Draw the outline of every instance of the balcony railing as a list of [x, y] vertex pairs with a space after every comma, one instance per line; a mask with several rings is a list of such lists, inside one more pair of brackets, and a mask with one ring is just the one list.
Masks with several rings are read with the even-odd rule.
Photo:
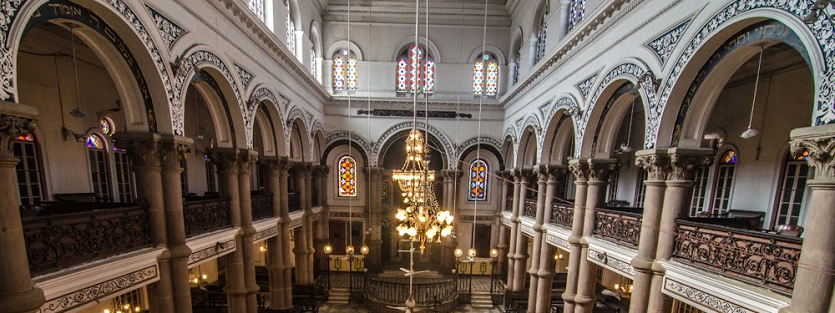
[[[370, 312], [403, 312], [390, 307], [402, 307], [408, 298], [410, 289], [409, 278], [390, 278], [376, 277], [374, 278], [369, 278], [364, 291], [365, 303]], [[459, 295], [454, 280], [446, 278], [438, 279], [418, 278], [414, 278], [412, 295], [417, 307], [431, 308], [436, 312], [451, 312], [455, 309]]]
[[563, 204], [553, 203], [552, 208], [550, 220], [550, 224], [556, 225], [564, 227], [571, 229], [572, 227], [574, 216], [574, 208]]
[[23, 230], [30, 270], [32, 276], [42, 274], [151, 246], [149, 213], [146, 209], [139, 207], [127, 207], [123, 208], [95, 210], [84, 212], [28, 218], [23, 219]]
[[525, 199], [524, 204], [522, 215], [526, 217], [535, 218], [536, 218], [537, 204], [536, 200], [532, 199]]
[[274, 211], [272, 205], [272, 196], [266, 195], [260, 195], [256, 196], [252, 196], [251, 200], [252, 212], [252, 220], [256, 221], [269, 218], [274, 217]]
[[511, 212], [513, 211], [513, 206], [512, 208], [513, 201], [513, 197], [511, 196], [507, 196], [506, 199], [504, 211]]
[[721, 226], [678, 220], [676, 240], [673, 255], [676, 259], [717, 273], [731, 276], [758, 285], [763, 285], [774, 290], [788, 295], [792, 294], [803, 239], [783, 236], [756, 231], [744, 230]]
[[633, 247], [637, 247], [639, 242], [640, 237], [642, 214], [638, 213], [611, 209], [603, 209], [599, 208], [595, 210], [595, 224], [594, 235], [602, 238], [606, 240], [625, 244]]
[[231, 214], [228, 200], [214, 199], [206, 200], [187, 202], [183, 203], [184, 224], [186, 237], [190, 237], [222, 229], [231, 227]]

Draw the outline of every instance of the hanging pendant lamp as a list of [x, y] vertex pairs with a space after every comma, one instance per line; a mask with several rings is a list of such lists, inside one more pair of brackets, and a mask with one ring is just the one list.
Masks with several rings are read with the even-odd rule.
[[759, 59], [756, 77], [755, 82], [754, 91], [749, 121], [748, 128], [739, 136], [744, 139], [748, 139], [756, 136], [760, 133], [755, 129], [752, 126], [754, 111], [755, 107], [761, 68], [764, 46], [760, 47]]
[[637, 98], [639, 94], [636, 94], [633, 98], [630, 110], [629, 125], [627, 136], [627, 141], [620, 146], [621, 153], [629, 153], [633, 151], [633, 149], [630, 145], [632, 128], [634, 115], [635, 98]]
[[72, 56], [74, 75], [75, 79], [76, 95], [76, 108], [75, 108], [69, 112], [71, 116], [81, 119], [87, 116], [86, 112], [80, 108], [80, 91], [78, 75], [77, 64], [74, 29], [76, 26], [68, 24], [71, 32], [71, 38]]

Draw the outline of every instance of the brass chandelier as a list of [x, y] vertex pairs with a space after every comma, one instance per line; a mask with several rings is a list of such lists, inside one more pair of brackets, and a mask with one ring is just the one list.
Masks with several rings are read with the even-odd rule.
[[405, 236], [413, 242], [420, 242], [421, 254], [425, 249], [425, 243], [434, 241], [439, 242], [441, 238], [451, 235], [453, 218], [449, 211], [443, 210], [439, 207], [433, 188], [434, 174], [429, 172], [428, 148], [423, 134], [415, 127], [410, 132], [406, 140], [406, 158], [402, 169], [393, 173], [393, 179], [397, 182], [402, 192], [404, 208], [398, 210], [395, 216], [401, 223], [396, 229], [400, 236]]

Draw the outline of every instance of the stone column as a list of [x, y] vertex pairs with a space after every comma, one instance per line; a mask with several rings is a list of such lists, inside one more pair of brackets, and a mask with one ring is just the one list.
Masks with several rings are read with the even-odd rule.
[[547, 243], [544, 243], [544, 232], [543, 228], [546, 208], [545, 205], [546, 202], [550, 203], [550, 199], [546, 199], [546, 190], [549, 172], [548, 166], [544, 165], [539, 165], [534, 169], [538, 179], [537, 206], [535, 220], [533, 227], [533, 245], [531, 253], [531, 266], [527, 273], [530, 275], [530, 285], [528, 291], [529, 294], [527, 311], [531, 313], [535, 312], [538, 294], [537, 290], [539, 286], [539, 272], [541, 257], [541, 252], [543, 245], [547, 246]]
[[537, 62], [536, 58], [537, 50], [538, 37], [535, 35], [529, 38], [529, 66], [528, 70], [529, 72], [535, 67]]
[[507, 289], [513, 292], [512, 282], [514, 281], [515, 275], [514, 271], [516, 260], [516, 243], [517, 231], [519, 227], [518, 223], [520, 197], [521, 179], [521, 171], [517, 169], [512, 171], [512, 175], [514, 180], [513, 185], [513, 191], [512, 212], [510, 224], [510, 240], [507, 257], [508, 261], [508, 265]]
[[292, 169], [293, 173], [293, 178], [297, 187], [296, 191], [299, 198], [301, 208], [304, 212], [302, 226], [294, 231], [294, 248], [293, 252], [296, 260], [295, 266], [296, 285], [308, 285], [312, 283], [308, 278], [308, 265], [307, 258], [308, 252], [307, 233], [309, 230], [306, 220], [308, 213], [308, 202], [306, 186], [305, 175], [308, 169], [307, 164], [303, 163], [294, 164]]
[[647, 312], [653, 273], [653, 265], [658, 243], [659, 231], [667, 175], [669, 171], [669, 157], [662, 151], [653, 150], [637, 150], [635, 164], [646, 171], [648, 179], [644, 182], [646, 188], [637, 256], [630, 262], [635, 269], [634, 280], [633, 284], [634, 288], [630, 302], [630, 312]]
[[[533, 300], [535, 305], [529, 304], [529, 307], [534, 306], [536, 309], [530, 312], [550, 312], [550, 307], [553, 277], [555, 273], [554, 254], [554, 247], [547, 243], [544, 237], [539, 253], [540, 253], [539, 259], [537, 295]], [[555, 166], [548, 166], [547, 186], [545, 194], [545, 199], [542, 222], [544, 226], [551, 222], [553, 200], [556, 194], [557, 182], [566, 169]], [[540, 181], [540, 186], [543, 185]]]
[[789, 306], [780, 310], [781, 313], [801, 313], [826, 312], [834, 307], [833, 290], [835, 283], [835, 275], [832, 275], [832, 270], [835, 266], [835, 226], [835, 214], [832, 210], [835, 205], [835, 124], [795, 129], [791, 133], [791, 151], [793, 155], [799, 155], [806, 151], [810, 152], [807, 158], [808, 165], [814, 169], [814, 179], [808, 180], [807, 184], [811, 190], [808, 200], [808, 210], [805, 228], [805, 234], [797, 270], [791, 302]]
[[519, 169], [520, 183], [519, 201], [515, 216], [516, 232], [515, 255], [514, 253], [515, 261], [513, 269], [514, 273], [514, 278], [512, 282], [512, 291], [521, 291], [525, 289], [525, 274], [527, 265], [528, 249], [527, 239], [522, 231], [520, 215], [521, 217], [523, 214], [523, 209], [525, 205], [527, 192], [530, 185], [528, 178], [533, 175], [533, 171], [530, 169]]
[[167, 235], [170, 257], [172, 293], [176, 312], [191, 312], [192, 307], [188, 271], [188, 259], [192, 251], [186, 244], [181, 177], [183, 169], [180, 165], [185, 153], [189, 152], [193, 141], [187, 138], [170, 135], [162, 135], [162, 141], [159, 145], [162, 169], [161, 173]]
[[[207, 151], [208, 158], [216, 165], [219, 179], [219, 191], [221, 199], [229, 201], [229, 205], [232, 227], [237, 228], [242, 227], [242, 220], [239, 181], [238, 175], [240, 159], [239, 150], [231, 148], [214, 148]], [[240, 232], [235, 236], [236, 250], [227, 256], [227, 283], [223, 290], [228, 296], [229, 311], [232, 313], [247, 312], [247, 298], [246, 275], [244, 263], [244, 248], [243, 237]]]
[[313, 191], [312, 184], [312, 166], [309, 162], [306, 167], [307, 170], [304, 173], [305, 192], [303, 194], [304, 199], [306, 199], [304, 218], [304, 222], [307, 247], [307, 252], [305, 261], [307, 262], [306, 279], [310, 285], [315, 283], [314, 271], [314, 255], [316, 250], [314, 246], [314, 238], [313, 240], [314, 229], [313, 224], [314, 214], [312, 210], [312, 195]]
[[30, 106], [7, 102], [0, 102], [0, 196], [0, 240], [0, 244], [3, 248], [3, 253], [0, 253], [0, 312], [36, 312], [45, 302], [45, 297], [43, 291], [33, 285], [30, 274], [19, 204], [18, 187], [15, 168], [19, 160], [15, 158], [11, 149], [11, 142], [17, 136], [32, 132], [36, 126], [36, 121], [34, 117], [38, 115], [38, 110]]
[[257, 162], [257, 151], [241, 149], [239, 159], [238, 181], [242, 234], [240, 234], [242, 246], [244, 273], [246, 291], [247, 311], [253, 313], [257, 311], [257, 301], [256, 297], [259, 287], [256, 281], [255, 268], [255, 259], [257, 252], [254, 245], [254, 236], [256, 232], [253, 224], [251, 198], [251, 173], [252, 165]]
[[[443, 178], [443, 182], [444, 190], [442, 202], [442, 208], [450, 211], [453, 215], [455, 221], [461, 221], [459, 211], [457, 205], [457, 199], [456, 180], [460, 178], [460, 172], [456, 170], [442, 170], [441, 174]], [[451, 269], [455, 268], [456, 261], [453, 253], [455, 248], [459, 246], [458, 239], [450, 236], [442, 240], [441, 251], [441, 265], [446, 269]], [[456, 232], [460, 231], [460, 228], [452, 230]]]
[[289, 215], [288, 188], [288, 172], [292, 163], [285, 157], [280, 157], [278, 169], [279, 178], [278, 182], [279, 186], [280, 210], [279, 228], [278, 237], [280, 242], [283, 267], [281, 267], [284, 296], [283, 305], [281, 308], [284, 312], [293, 310], [292, 295], [292, 272], [293, 268], [292, 263], [293, 252], [290, 246], [290, 227], [291, 219]]
[[496, 218], [496, 226], [499, 230], [497, 244], [498, 255], [497, 260], [498, 263], [496, 269], [499, 270], [498, 274], [505, 274], [501, 272], [503, 269], [501, 264], [506, 264], [508, 248], [507, 235], [508, 228], [504, 226], [502, 220], [503, 216], [503, 212], [507, 210], [507, 197], [512, 196], [513, 178], [509, 171], [497, 171], [496, 173], [502, 189], [501, 196], [502, 194], [501, 203], [497, 209]]
[[[370, 250], [368, 255], [365, 258], [365, 265], [370, 271], [379, 272], [382, 270], [382, 227], [382, 187], [384, 168], [372, 167], [368, 169], [368, 192], [369, 214], [367, 227], [371, 228], [370, 238], [366, 240]], [[358, 254], [359, 252], [359, 247], [355, 247]]]
[[569, 169], [575, 177], [575, 195], [574, 214], [572, 226], [572, 233], [569, 238], [570, 249], [569, 264], [566, 286], [565, 291], [562, 296], [565, 303], [564, 312], [568, 313], [573, 312], [576, 306], [575, 299], [577, 295], [577, 286], [581, 257], [582, 247], [581, 242], [584, 227], [585, 203], [587, 197], [588, 187], [588, 164], [579, 160], [571, 160], [569, 163]]
[[588, 175], [586, 200], [584, 205], [586, 209], [584, 215], [583, 237], [580, 241], [581, 246], [578, 278], [577, 287], [577, 294], [575, 298], [576, 307], [574, 312], [592, 313], [596, 296], [595, 291], [596, 281], [597, 265], [587, 260], [588, 252], [588, 243], [585, 239], [593, 235], [595, 224], [596, 209], [604, 203], [605, 199], [609, 176], [613, 170], [617, 169], [617, 164], [615, 160], [602, 160], [588, 159]]
[[570, 7], [571, 1], [567, 0], [560, 0], [559, 15], [560, 16], [559, 23], [559, 27], [557, 41], [557, 45], [565, 37], [570, 29], [569, 20]]
[[658, 243], [655, 256], [656, 261], [652, 265], [653, 273], [649, 297], [648, 312], [670, 312], [672, 303], [669, 298], [662, 293], [663, 281], [665, 270], [659, 261], [669, 260], [672, 255], [675, 243], [676, 223], [677, 219], [686, 217], [692, 198], [693, 177], [694, 169], [699, 167], [710, 166], [713, 160], [713, 150], [687, 150], [674, 148], [667, 151], [670, 161], [670, 168], [667, 178], [660, 223], [660, 232], [658, 236]]
[[[137, 194], [137, 202], [147, 206], [149, 212], [151, 239], [155, 247], [166, 247], [168, 242], [166, 228], [165, 209], [164, 205], [161, 170], [158, 145], [159, 135], [151, 133], [117, 132], [114, 136], [118, 146], [126, 150], [131, 162], [132, 169], [135, 178]], [[172, 290], [170, 252], [166, 248], [158, 258], [160, 280], [147, 287], [150, 310], [154, 312], [174, 312], [174, 304]]]
[[285, 235], [281, 233], [281, 224], [280, 219], [282, 215], [281, 206], [281, 199], [279, 171], [282, 164], [279, 158], [275, 157], [263, 157], [259, 160], [265, 169], [267, 194], [272, 195], [272, 206], [275, 217], [280, 218], [276, 226], [278, 230], [277, 236], [267, 240], [268, 249], [267, 252], [267, 268], [269, 272], [269, 282], [270, 304], [267, 308], [272, 311], [277, 311], [285, 309], [283, 270], [285, 266], [282, 254], [281, 238]]
[[323, 260], [326, 256], [322, 248], [329, 243], [329, 232], [328, 223], [329, 207], [326, 205], [327, 175], [329, 171], [329, 167], [325, 165], [321, 165], [319, 166], [315, 166], [313, 171], [314, 177], [313, 183], [317, 185], [319, 203], [318, 203], [321, 208], [320, 213], [320, 219], [316, 224], [314, 236], [314, 246], [316, 249], [314, 256], [315, 262], [315, 268], [321, 272], [326, 270], [326, 264], [320, 264], [319, 260]]

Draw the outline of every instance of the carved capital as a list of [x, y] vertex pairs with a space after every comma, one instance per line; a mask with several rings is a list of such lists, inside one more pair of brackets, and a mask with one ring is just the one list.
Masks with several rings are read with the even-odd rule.
[[589, 160], [588, 167], [588, 181], [608, 181], [609, 177], [613, 171], [619, 170], [619, 164], [611, 161], [612, 160], [605, 160], [601, 161], [595, 160]]
[[835, 179], [835, 137], [820, 137], [816, 138], [812, 138], [794, 139], [790, 144], [790, 149], [793, 156], [799, 156], [808, 151], [806, 159], [809, 166], [815, 168], [815, 179]]
[[238, 166], [240, 155], [236, 149], [224, 148], [215, 148], [206, 150], [206, 154], [212, 163], [213, 162], [217, 167], [219, 172], [224, 173], [230, 172], [234, 172], [238, 170]]
[[183, 159], [185, 154], [191, 151], [190, 145], [185, 143], [173, 141], [164, 141], [157, 144], [160, 160], [160, 166], [167, 168], [182, 168], [180, 163]]
[[654, 153], [655, 154], [636, 155], [635, 164], [647, 172], [648, 180], [666, 180], [670, 170], [670, 158], [666, 155]]
[[582, 181], [584, 182], [588, 180], [589, 171], [589, 167], [587, 163], [576, 160], [571, 160], [568, 166], [568, 170], [573, 173], [577, 181]]
[[[120, 148], [125, 149], [133, 165], [141, 167], [159, 167], [160, 163], [158, 142], [152, 141], [138, 141], [118, 140], [117, 138], [116, 145]], [[115, 134], [119, 135], [120, 133]]]
[[29, 117], [0, 113], [0, 144], [2, 144], [2, 150], [0, 150], [0, 156], [5, 157], [9, 157], [13, 156], [12, 147], [11, 147], [13, 139], [17, 136], [33, 132], [36, 126], [37, 122], [34, 117]]
[[548, 179], [551, 175], [551, 169], [548, 165], [542, 164], [535, 166], [534, 170], [540, 184], [542, 184], [546, 183]]
[[[314, 175], [320, 177], [326, 177], [330, 170], [330, 167], [326, 165], [317, 165], [319, 166], [314, 166]], [[382, 174], [382, 169], [380, 169]]]
[[240, 173], [250, 173], [252, 168], [253, 164], [257, 163], [258, 159], [258, 155], [257, 151], [244, 149], [239, 150], [240, 155], [238, 164]]
[[710, 166], [712, 164], [714, 157], [707, 155], [686, 155], [675, 153], [669, 155], [670, 164], [670, 168], [667, 180], [688, 180], [692, 181], [695, 169], [702, 167]]
[[267, 156], [259, 158], [259, 164], [262, 169], [267, 173], [278, 172], [282, 165], [280, 159], [280, 158], [272, 156]]
[[303, 176], [309, 176], [312, 168], [312, 166], [310, 163], [306, 162], [294, 162], [291, 167], [290, 170], [292, 174], [300, 177]]

